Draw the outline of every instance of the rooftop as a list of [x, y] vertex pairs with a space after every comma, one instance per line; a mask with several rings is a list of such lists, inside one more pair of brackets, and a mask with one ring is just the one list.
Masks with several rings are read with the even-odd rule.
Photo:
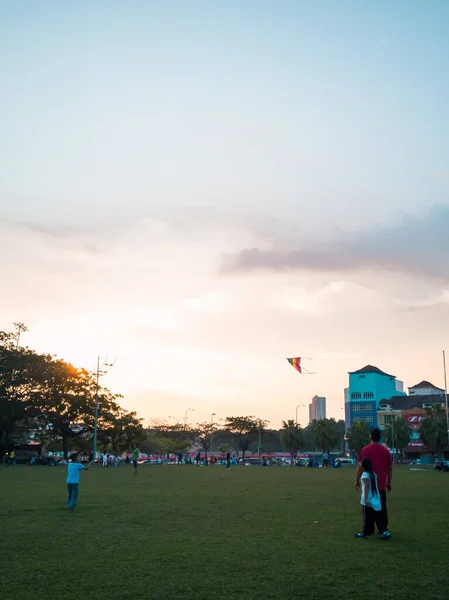
[[415, 385], [408, 388], [409, 390], [412, 389], [429, 388], [433, 388], [438, 390], [442, 392], [444, 392], [444, 390], [434, 385], [431, 382], [424, 380], [419, 383]]
[[364, 367], [363, 368], [353, 372], [349, 372], [349, 375], [358, 374], [377, 374], [385, 376], [392, 378], [396, 378], [395, 377], [394, 375], [390, 375], [382, 371], [378, 368], [374, 366], [370, 365], [368, 365]]
[[445, 401], [444, 394], [439, 395], [437, 394], [427, 394], [425, 395], [399, 396], [394, 396], [390, 399], [382, 399], [379, 404], [390, 404], [396, 410], [406, 410], [416, 408], [423, 408], [423, 404], [432, 404], [439, 403], [443, 404]]

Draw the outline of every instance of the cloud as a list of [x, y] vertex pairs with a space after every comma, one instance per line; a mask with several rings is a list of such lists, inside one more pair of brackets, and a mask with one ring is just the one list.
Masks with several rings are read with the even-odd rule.
[[232, 298], [230, 295], [213, 292], [209, 292], [200, 296], [182, 299], [180, 303], [181, 308], [183, 308], [189, 311], [199, 312], [216, 313], [223, 312], [229, 310], [233, 304]]
[[449, 280], [449, 246], [448, 241], [449, 219], [449, 207], [441, 206], [433, 209], [423, 216], [404, 216], [397, 222], [389, 226], [376, 225], [354, 232], [348, 232], [328, 241], [324, 239], [303, 240], [295, 245], [287, 239], [282, 248], [274, 247], [270, 249], [250, 248], [244, 249], [237, 253], [224, 255], [221, 266], [221, 273], [249, 272], [259, 270], [282, 271], [290, 270], [332, 272], [391, 271]]
[[363, 308], [364, 311], [381, 309], [387, 307], [391, 302], [387, 296], [370, 288], [345, 281], [339, 280], [330, 283], [322, 288], [316, 289], [310, 289], [290, 287], [281, 287], [274, 293], [273, 300], [276, 307], [295, 311], [311, 315], [320, 315], [331, 312], [338, 312]]

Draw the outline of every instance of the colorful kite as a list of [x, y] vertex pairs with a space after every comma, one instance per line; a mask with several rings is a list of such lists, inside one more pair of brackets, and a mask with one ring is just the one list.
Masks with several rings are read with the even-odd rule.
[[300, 357], [296, 357], [294, 358], [287, 358], [288, 362], [300, 373], [302, 374], [301, 359]]
[[302, 368], [301, 361], [305, 358], [303, 357], [295, 357], [291, 358], [287, 358], [288, 362], [301, 374], [316, 374], [313, 372], [309, 371], [303, 367]]

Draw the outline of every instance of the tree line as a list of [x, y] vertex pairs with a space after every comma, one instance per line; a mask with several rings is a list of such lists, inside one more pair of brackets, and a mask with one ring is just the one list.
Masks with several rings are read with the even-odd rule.
[[[227, 416], [223, 424], [203, 422], [192, 426], [170, 425], [162, 421], [153, 421], [147, 428], [134, 411], [128, 411], [120, 406], [121, 396], [97, 384], [96, 373], [83, 369], [77, 369], [71, 364], [53, 355], [39, 353], [29, 348], [20, 346], [18, 336], [27, 329], [19, 323], [16, 332], [0, 331], [0, 456], [16, 445], [32, 439], [41, 443], [46, 450], [61, 451], [67, 456], [69, 449], [87, 453], [92, 451], [96, 394], [98, 389], [97, 446], [100, 450], [119, 454], [129, 450], [137, 443], [142, 452], [150, 454], [167, 454], [185, 451], [193, 445], [207, 454], [211, 450], [223, 452], [234, 451], [244, 458], [247, 451], [265, 453], [288, 451], [293, 459], [301, 452], [314, 451], [344, 452], [346, 447], [357, 454], [369, 441], [370, 427], [364, 422], [355, 422], [345, 435], [345, 421], [332, 419], [318, 420], [303, 428], [293, 420], [284, 421], [280, 430], [270, 429], [268, 421], [252, 416]], [[439, 453], [448, 447], [445, 411], [437, 405], [428, 409], [420, 428], [421, 441], [433, 452]], [[394, 446], [401, 454], [410, 442], [411, 431], [403, 418], [395, 418], [394, 425], [388, 424], [383, 432], [384, 440], [390, 448]]]
[[185, 451], [193, 445], [207, 454], [212, 449], [223, 452], [236, 451], [243, 457], [249, 451], [271, 452], [288, 451], [294, 457], [302, 450], [343, 450], [344, 422], [326, 418], [303, 428], [292, 420], [284, 422], [280, 430], [270, 429], [268, 421], [252, 416], [228, 416], [222, 425], [204, 422], [192, 426], [170, 425], [162, 421], [153, 421], [149, 427], [144, 427], [142, 419], [133, 411], [126, 411], [120, 404], [122, 396], [98, 385], [96, 373], [83, 368], [78, 368], [56, 356], [40, 353], [19, 344], [19, 336], [27, 328], [19, 323], [16, 332], [0, 331], [0, 456], [16, 446], [33, 440], [39, 442], [47, 451], [62, 451], [67, 458], [69, 450], [87, 453], [92, 451], [96, 396], [98, 391], [97, 446], [99, 450], [119, 454], [127, 451], [137, 444], [143, 453], [167, 454]]

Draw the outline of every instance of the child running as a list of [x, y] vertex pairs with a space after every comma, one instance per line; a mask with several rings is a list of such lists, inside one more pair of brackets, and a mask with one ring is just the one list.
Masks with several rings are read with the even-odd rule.
[[370, 458], [364, 458], [361, 464], [363, 469], [363, 473], [361, 478], [362, 486], [362, 491], [361, 500], [363, 516], [363, 531], [353, 535], [357, 538], [365, 538], [373, 535], [375, 531], [375, 525], [377, 525], [378, 530], [381, 535], [381, 539], [390, 539], [384, 536], [386, 529], [384, 521], [384, 516], [381, 509], [381, 500], [377, 484], [377, 475], [373, 470]]
[[71, 512], [75, 512], [78, 496], [78, 488], [80, 480], [80, 470], [88, 470], [92, 462], [85, 466], [78, 461], [78, 454], [74, 452], [71, 456], [71, 461], [68, 465], [68, 475], [66, 480], [68, 491], [68, 507]]

